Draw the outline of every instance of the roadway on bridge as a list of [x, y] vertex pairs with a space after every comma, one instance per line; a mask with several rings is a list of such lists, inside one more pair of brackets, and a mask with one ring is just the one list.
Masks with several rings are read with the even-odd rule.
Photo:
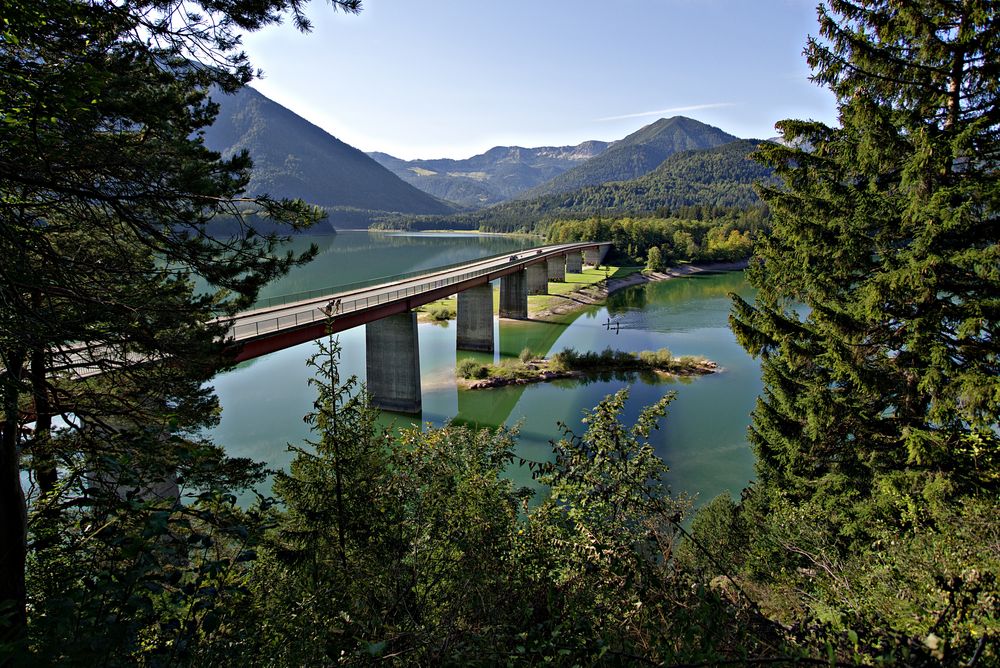
[[[408, 309], [441, 298], [442, 289], [466, 283], [473, 280], [483, 283], [523, 269], [528, 265], [564, 255], [569, 252], [580, 252], [606, 245], [593, 242], [582, 242], [547, 246], [519, 251], [479, 261], [471, 261], [463, 266], [442, 271], [431, 270], [420, 276], [342, 292], [333, 292], [329, 294], [283, 305], [258, 309], [241, 313], [232, 320], [228, 340], [238, 344], [291, 329], [301, 328], [327, 319], [327, 308], [336, 319], [351, 314], [357, 315], [366, 310], [376, 315], [382, 311], [380, 307], [397, 302], [404, 302]], [[356, 318], [351, 318], [352, 326], [359, 324]]]
[[[527, 266], [572, 252], [596, 249], [611, 244], [595, 242], [582, 242], [539, 247], [469, 262], [457, 267], [427, 271], [420, 275], [360, 288], [352, 288], [285, 304], [242, 312], [231, 319], [227, 339], [237, 361], [246, 360], [322, 336], [325, 331], [343, 331], [394, 313], [411, 309], [478, 284], [482, 284], [522, 270]], [[58, 354], [63, 362], [53, 368], [57, 371], [70, 371], [80, 379], [103, 373], [106, 365], [129, 366], [150, 361], [147, 357], [109, 344], [88, 345], [79, 343], [60, 347]], [[332, 325], [326, 320], [333, 315]]]

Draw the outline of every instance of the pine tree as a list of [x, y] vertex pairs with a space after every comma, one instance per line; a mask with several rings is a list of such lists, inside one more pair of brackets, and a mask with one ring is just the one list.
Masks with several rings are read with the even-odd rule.
[[1000, 308], [1000, 255], [996, 214], [1000, 206], [997, 92], [1000, 66], [1000, 22], [994, 2], [963, 0], [940, 2], [834, 1], [820, 11], [821, 38], [810, 39], [806, 52], [817, 82], [828, 85], [838, 97], [840, 128], [796, 120], [779, 123], [787, 145], [764, 145], [759, 154], [778, 171], [786, 185], [760, 189], [773, 215], [774, 232], [758, 252], [749, 275], [760, 291], [755, 307], [737, 298], [732, 323], [746, 349], [762, 357], [766, 392], [755, 413], [750, 437], [759, 454], [761, 478], [806, 496], [824, 474], [842, 473], [863, 489], [877, 472], [904, 468], [947, 471], [971, 486], [983, 482], [985, 460], [972, 456], [972, 443], [995, 450], [1000, 393], [1000, 347], [995, 336]]
[[[309, 28], [299, 0], [229, 3], [138, 0], [126, 3], [33, 0], [5, 3], [0, 31], [0, 295], [0, 639], [23, 640], [26, 626], [25, 561], [30, 537], [20, 468], [30, 464], [44, 496], [57, 492], [56, 471], [80, 472], [73, 464], [82, 447], [95, 459], [146, 456], [163, 458], [147, 467], [161, 472], [184, 460], [195, 478], [202, 444], [180, 439], [173, 448], [151, 442], [145, 431], [189, 436], [214, 419], [214, 399], [203, 383], [224, 365], [219, 340], [226, 327], [215, 319], [251, 302], [260, 286], [310, 255], [294, 257], [278, 253], [279, 236], [256, 236], [245, 213], [267, 214], [292, 228], [310, 225], [320, 213], [304, 203], [242, 196], [251, 163], [245, 153], [226, 160], [205, 148], [197, 133], [213, 120], [216, 108], [207, 97], [210, 89], [233, 91], [253, 77], [237, 35], [279, 21], [283, 11], [291, 14], [301, 29]], [[83, 382], [68, 379], [81, 360], [59, 350], [83, 345], [100, 352], [84, 365], [101, 367], [102, 376]], [[241, 224], [241, 233], [228, 239], [213, 238], [209, 224], [218, 216], [231, 216]], [[55, 415], [76, 416], [74, 437], [52, 438], [51, 425]], [[195, 295], [195, 274], [216, 287], [215, 293]], [[51, 501], [33, 504], [33, 512], [72, 506]], [[358, 0], [336, 0], [333, 6], [356, 11]], [[86, 482], [78, 476], [66, 482], [77, 491]], [[157, 361], [134, 366], [134, 359]], [[34, 420], [34, 433], [23, 427]]]
[[759, 291], [753, 306], [735, 296], [731, 324], [743, 346], [762, 361], [764, 392], [754, 411], [749, 437], [758, 457], [758, 481], [745, 494], [736, 517], [752, 544], [742, 564], [745, 575], [771, 591], [778, 616], [804, 618], [836, 633], [796, 638], [797, 642], [872, 660], [941, 662], [966, 665], [997, 658], [990, 621], [997, 592], [995, 543], [1000, 457], [1000, 343], [996, 340], [1000, 307], [1000, 162], [1000, 11], [989, 0], [830, 0], [819, 8], [820, 36], [809, 40], [805, 51], [816, 82], [829, 86], [838, 99], [839, 125], [787, 120], [778, 124], [785, 143], [763, 146], [758, 154], [783, 180], [783, 186], [762, 186], [759, 192], [771, 211], [772, 232], [759, 246], [747, 274]]

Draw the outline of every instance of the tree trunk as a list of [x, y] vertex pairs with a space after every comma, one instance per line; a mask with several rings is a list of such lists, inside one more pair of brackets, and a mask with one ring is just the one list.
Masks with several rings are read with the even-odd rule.
[[55, 462], [52, 456], [50, 439], [53, 415], [48, 390], [46, 374], [47, 368], [45, 351], [39, 348], [32, 351], [30, 372], [35, 418], [35, 427], [30, 451], [32, 460], [32, 464], [42, 498], [54, 490], [57, 480], [57, 474]]
[[27, 530], [26, 503], [21, 485], [18, 447], [19, 431], [18, 406], [18, 383], [25, 357], [23, 350], [6, 356], [7, 376], [3, 381], [2, 397], [4, 418], [0, 435], [0, 642], [16, 643], [25, 637], [27, 627], [25, 570]]

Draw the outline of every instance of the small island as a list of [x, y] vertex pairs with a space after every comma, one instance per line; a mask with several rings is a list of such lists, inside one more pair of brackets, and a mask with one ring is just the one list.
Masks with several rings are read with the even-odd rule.
[[519, 359], [505, 359], [496, 364], [484, 364], [471, 358], [462, 359], [456, 366], [456, 374], [466, 389], [485, 389], [513, 385], [520, 385], [569, 378], [583, 378], [604, 373], [622, 373], [643, 372], [677, 376], [705, 375], [718, 372], [720, 368], [716, 363], [702, 357], [692, 356], [675, 357], [667, 348], [635, 353], [607, 348], [601, 352], [578, 352], [571, 348], [567, 348], [547, 359], [537, 357], [527, 348], [521, 352]]

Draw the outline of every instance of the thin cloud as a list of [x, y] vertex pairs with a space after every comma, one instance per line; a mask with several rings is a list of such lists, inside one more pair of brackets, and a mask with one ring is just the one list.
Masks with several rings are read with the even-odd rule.
[[596, 119], [598, 121], [609, 121], [657, 115], [695, 111], [735, 106], [735, 103], [727, 102], [723, 103], [715, 103], [681, 106], [664, 109], [613, 116]]

